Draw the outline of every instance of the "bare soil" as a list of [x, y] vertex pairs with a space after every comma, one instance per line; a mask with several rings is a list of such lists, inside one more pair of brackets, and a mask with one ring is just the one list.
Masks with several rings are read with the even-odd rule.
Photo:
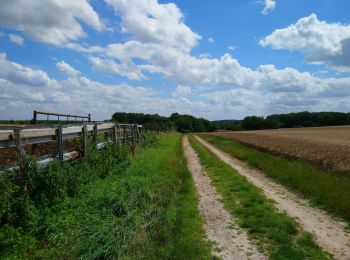
[[254, 147], [260, 149], [285, 156], [290, 157], [307, 160], [315, 163], [325, 168], [337, 172], [347, 173], [350, 177], [350, 126], [334, 126], [332, 127], [320, 127], [292, 129], [263, 130], [255, 131], [224, 132], [208, 133], [213, 135], [235, 140]]
[[200, 138], [196, 136], [198, 141], [209, 149], [223, 161], [239, 172], [242, 175], [246, 177], [248, 181], [263, 190], [266, 196], [276, 202], [276, 206], [280, 211], [285, 212], [292, 217], [302, 226], [304, 230], [313, 234], [319, 246], [331, 254], [337, 259], [350, 259], [350, 235], [348, 230], [346, 229], [347, 225], [343, 222], [332, 217], [326, 212], [320, 209], [311, 207], [307, 201], [296, 194], [292, 193], [282, 186], [276, 183], [267, 177], [259, 170], [253, 169], [241, 161], [236, 159]]
[[188, 162], [188, 167], [193, 177], [199, 200], [198, 208], [204, 223], [204, 226], [208, 239], [213, 242], [213, 250], [212, 254], [223, 259], [266, 259], [249, 240], [246, 232], [238, 227], [230, 215], [224, 208], [221, 198], [214, 187], [212, 186], [209, 178], [201, 166], [197, 155], [190, 145], [186, 136], [183, 139], [184, 152]]
[[[53, 142], [48, 142], [32, 145], [24, 145], [24, 149], [25, 149], [27, 155], [31, 155], [35, 156], [39, 158], [43, 156], [50, 155], [48, 156], [55, 157], [57, 154], [57, 145], [56, 141], [51, 141]], [[4, 167], [8, 167], [14, 165], [17, 161], [18, 163], [18, 156], [16, 151], [16, 147], [11, 147], [7, 148], [1, 148], [0, 151], [0, 166]], [[70, 140], [64, 140], [64, 147], [65, 151], [71, 151], [76, 149], [79, 143], [79, 141], [75, 141], [74, 139]]]

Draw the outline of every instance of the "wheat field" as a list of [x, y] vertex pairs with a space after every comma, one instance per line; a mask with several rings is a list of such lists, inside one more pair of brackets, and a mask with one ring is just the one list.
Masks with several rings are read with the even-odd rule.
[[235, 140], [248, 145], [267, 151], [289, 157], [307, 160], [318, 164], [327, 169], [338, 172], [342, 172], [350, 174], [350, 126], [334, 126], [330, 127], [297, 128], [289, 129], [263, 130], [254, 131], [222, 132], [211, 133], [212, 135], [219, 136]]

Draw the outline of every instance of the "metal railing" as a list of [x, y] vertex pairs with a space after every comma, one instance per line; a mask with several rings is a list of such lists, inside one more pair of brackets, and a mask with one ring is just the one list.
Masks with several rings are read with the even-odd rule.
[[37, 124], [38, 120], [38, 115], [46, 115], [47, 117], [46, 121], [49, 121], [49, 117], [52, 116], [57, 116], [57, 120], [59, 123], [60, 119], [65, 118], [67, 122], [69, 119], [73, 119], [78, 122], [77, 119], [81, 119], [82, 122], [86, 121], [84, 120], [86, 119], [90, 124], [91, 120], [91, 116], [89, 113], [87, 116], [81, 115], [66, 114], [49, 112], [35, 111], [33, 111], [33, 124]]
[[[15, 147], [18, 157], [18, 161], [21, 166], [26, 160], [27, 156], [23, 145], [46, 143], [56, 141], [57, 157], [60, 160], [66, 160], [80, 156], [81, 156], [87, 159], [88, 155], [89, 136], [92, 136], [93, 144], [96, 148], [102, 148], [107, 142], [112, 142], [116, 145], [119, 144], [131, 143], [135, 144], [139, 139], [142, 127], [141, 125], [135, 124], [122, 124], [111, 122], [104, 122], [100, 123], [85, 123], [78, 125], [40, 125], [32, 126], [7, 128], [0, 130], [0, 154], [4, 148]], [[66, 152], [62, 141], [79, 137], [81, 141], [81, 151]], [[104, 134], [104, 142], [98, 142], [98, 134]]]

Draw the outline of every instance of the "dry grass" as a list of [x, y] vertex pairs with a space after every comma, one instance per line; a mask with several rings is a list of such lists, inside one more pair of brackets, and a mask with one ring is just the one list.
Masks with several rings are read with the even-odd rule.
[[251, 131], [231, 132], [222, 132], [210, 133], [213, 135], [235, 140], [254, 147], [274, 153], [289, 157], [303, 159], [316, 163], [327, 169], [338, 172], [350, 173], [350, 126], [338, 126], [336, 127], [319, 127], [311, 128], [287, 129]]

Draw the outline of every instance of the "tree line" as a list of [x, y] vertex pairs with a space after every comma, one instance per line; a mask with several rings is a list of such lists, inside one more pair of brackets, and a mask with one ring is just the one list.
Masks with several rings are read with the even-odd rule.
[[192, 132], [208, 132], [216, 130], [214, 123], [207, 120], [203, 118], [199, 118], [189, 115], [182, 115], [178, 113], [174, 113], [170, 115], [170, 117], [161, 116], [157, 114], [130, 113], [125, 112], [117, 112], [112, 115], [112, 120], [122, 123], [137, 123], [142, 124], [145, 129], [157, 131], [170, 131], [174, 130], [185, 133]]
[[308, 127], [329, 126], [346, 125], [350, 125], [350, 113], [334, 112], [309, 112], [306, 111], [302, 112], [283, 114], [274, 114], [266, 117], [250, 116], [246, 117], [242, 120], [227, 120], [213, 121], [217, 129], [231, 130], [235, 131], [246, 130], [257, 130], [268, 129], [287, 128]]

